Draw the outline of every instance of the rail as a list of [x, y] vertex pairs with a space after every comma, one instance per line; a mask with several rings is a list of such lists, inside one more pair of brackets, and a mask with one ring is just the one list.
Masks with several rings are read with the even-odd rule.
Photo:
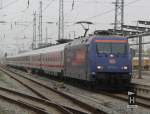
[[[106, 108], [108, 107], [101, 106], [100, 108], [100, 105], [97, 109], [97, 107], [93, 107], [93, 106], [89, 104], [84, 102], [84, 101], [81, 100], [83, 99], [77, 99], [76, 96], [66, 93], [62, 92], [58, 90], [55, 90], [55, 89], [48, 86], [43, 83], [42, 83], [39, 81], [32, 79], [29, 77], [23, 76], [23, 74], [19, 74], [19, 73], [14, 72], [12, 73], [21, 76], [19, 77], [24, 77], [26, 79], [31, 81], [44, 87], [51, 91], [53, 91], [61, 95], [62, 96], [66, 97], [67, 99], [71, 99], [70, 100], [84, 109], [90, 112], [96, 114], [94, 113], [99, 114], [99, 113], [102, 114], [112, 114], [113, 112], [117, 114], [118, 113], [112, 110], [108, 109]], [[0, 70], [4, 70], [2, 71], [8, 74], [6, 75], [12, 75], [10, 76], [18, 80], [16, 77], [11, 74], [12, 72], [12, 70], [10, 74], [10, 71], [7, 71], [7, 72], [3, 69]], [[48, 100], [52, 100], [50, 99], [49, 99], [46, 97], [42, 95], [40, 95], [42, 94], [36, 91], [36, 95], [37, 94], [44, 99]], [[27, 86], [26, 84], [19, 80], [20, 82], [21, 83], [25, 85], [26, 86]], [[32, 91], [34, 91], [33, 87], [32, 89], [30, 88], [32, 87], [27, 87], [32, 90]]]

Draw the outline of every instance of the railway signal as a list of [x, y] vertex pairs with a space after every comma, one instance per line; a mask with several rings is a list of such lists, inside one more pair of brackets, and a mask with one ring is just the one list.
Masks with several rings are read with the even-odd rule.
[[137, 108], [136, 101], [136, 93], [134, 92], [130, 92], [129, 90], [128, 95], [128, 103], [127, 108], [132, 108], [130, 109]]

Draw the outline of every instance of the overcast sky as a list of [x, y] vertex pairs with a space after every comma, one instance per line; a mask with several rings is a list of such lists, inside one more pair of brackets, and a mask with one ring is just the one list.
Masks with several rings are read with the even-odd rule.
[[[37, 12], [38, 15], [39, 11], [39, 1], [41, 0], [29, 0], [29, 8], [28, 5], [28, 0], [0, 0], [1, 1], [0, 20], [1, 21], [5, 21], [6, 23], [4, 24], [0, 23], [0, 46], [8, 50], [13, 50], [13, 52], [17, 51], [19, 47], [20, 48], [24, 48], [22, 47], [28, 48], [31, 43], [32, 39], [32, 34], [33, 34], [32, 30], [33, 26], [32, 27], [33, 15], [33, 11]], [[65, 38], [69, 38], [69, 33], [72, 38], [73, 36], [73, 31], [77, 32], [76, 33], [76, 36], [82, 35], [84, 31], [82, 30], [81, 26], [77, 25], [74, 25], [75, 22], [82, 20], [90, 21], [94, 23], [95, 24], [91, 26], [90, 32], [92, 32], [97, 29], [106, 29], [113, 28], [112, 22], [113, 24], [114, 20], [114, 6], [113, 2], [115, 2], [115, 0], [74, 0], [74, 7], [72, 10], [72, 4], [73, 0], [64, 0], [64, 5], [65, 27]], [[150, 17], [149, 13], [150, 9], [150, 0], [125, 0], [125, 24], [136, 25], [136, 21], [139, 20], [146, 20], [150, 21]], [[53, 39], [52, 40], [52, 41], [56, 40], [58, 35], [57, 36], [58, 27], [56, 23], [58, 22], [58, 4], [59, 0], [42, 0], [43, 4], [43, 38], [45, 38], [45, 29], [47, 25], [48, 29], [48, 37]], [[46, 25], [45, 22], [54, 22], [54, 24], [48, 24]], [[19, 24], [15, 24], [15, 22], [22, 22]], [[4, 51], [3, 50], [1, 47], [1, 50], [0, 51]], [[24, 22], [26, 23], [21, 23]]]

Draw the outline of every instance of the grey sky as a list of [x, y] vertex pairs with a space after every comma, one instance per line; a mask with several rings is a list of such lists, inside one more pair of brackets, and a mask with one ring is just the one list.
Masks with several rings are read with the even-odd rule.
[[[0, 47], [2, 47], [6, 50], [7, 48], [11, 50], [18, 50], [17, 48], [27, 47], [31, 44], [32, 38], [32, 29], [33, 11], [39, 12], [39, 0], [30, 0], [30, 4], [28, 9], [27, 6], [27, 1], [29, 0], [2, 0], [3, 2], [2, 7], [3, 7], [0, 11], [0, 21], [5, 21], [8, 23], [4, 24], [0, 24], [0, 39], [1, 37]], [[82, 28], [78, 25], [74, 25], [75, 22], [82, 20], [88, 20], [94, 22], [94, 25], [91, 26], [91, 30], [90, 32], [94, 31], [96, 29], [106, 29], [114, 27], [110, 24], [114, 22], [114, 5], [111, 3], [115, 1], [116, 0], [75, 0], [75, 3], [74, 8], [72, 11], [72, 1], [74, 0], [64, 0], [64, 4], [65, 24], [65, 37], [68, 38], [70, 32], [72, 38], [73, 34], [72, 30], [76, 32], [76, 36], [84, 34]], [[125, 4], [129, 4], [125, 7], [125, 23], [128, 24], [136, 25], [136, 21], [139, 20], [149, 20], [150, 18], [149, 12], [150, 10], [150, 0], [125, 0]], [[55, 24], [49, 24], [47, 25], [48, 29], [48, 36], [53, 39], [53, 41], [57, 39], [57, 32], [58, 28], [56, 24], [58, 20], [58, 1], [60, 0], [42, 0], [43, 2], [43, 22], [52, 21], [50, 22], [55, 22]], [[46, 24], [44, 22], [43, 24], [43, 37], [45, 37], [45, 28]], [[28, 23], [23, 23], [23, 25], [15, 25], [14, 21], [15, 22], [26, 22]], [[0, 49], [3, 50], [2, 48]]]

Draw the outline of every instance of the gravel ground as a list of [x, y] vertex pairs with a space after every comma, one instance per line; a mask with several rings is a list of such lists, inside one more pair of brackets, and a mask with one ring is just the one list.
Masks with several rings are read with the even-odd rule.
[[36, 95], [28, 89], [13, 79], [8, 76], [2, 72], [0, 70], [0, 86], [3, 87], [7, 87], [7, 88], [16, 90], [21, 92], [24, 93], [37, 97], [39, 96]]
[[38, 114], [28, 109], [25, 109], [17, 105], [13, 104], [10, 103], [2, 99], [0, 99], [0, 114]]
[[[65, 88], [61, 88], [60, 90], [71, 93], [78, 96], [79, 95], [84, 96], [84, 95], [94, 99], [99, 102], [99, 103], [116, 111], [121, 113], [122, 114], [150, 114], [150, 109], [147, 109], [139, 106], [136, 108], [132, 110], [127, 108], [128, 103], [126, 102], [121, 101], [121, 100], [112, 98], [104, 95], [100, 95], [102, 94], [92, 92], [92, 93], [89, 91], [75, 87], [72, 86], [67, 84], [63, 84], [65, 85]], [[44, 81], [47, 85], [51, 86], [55, 86], [59, 87], [60, 85], [60, 88], [62, 84], [63, 85], [62, 83], [51, 80], [44, 77], [36, 76], [33, 77], [36, 78], [37, 78]]]
[[17, 79], [22, 81], [23, 79], [23, 82], [34, 89], [34, 90], [39, 91], [41, 92], [39, 93], [43, 95], [54, 102], [58, 103], [62, 105], [78, 109], [82, 111], [86, 111], [85, 112], [87, 111], [85, 110], [79, 106], [77, 105], [75, 104], [77, 103], [72, 102], [70, 99], [66, 98], [63, 96], [61, 96], [61, 95], [46, 88], [41, 86], [41, 85], [34, 83], [32, 81], [25, 79], [20, 76], [14, 75]]
[[[101, 94], [92, 92], [82, 89], [66, 84], [65, 84], [51, 80], [47, 78], [38, 76], [31, 76], [42, 81], [46, 84], [50, 86], [53, 86], [58, 88], [62, 91], [69, 93], [71, 93], [77, 96], [88, 96], [88, 98], [96, 99], [95, 100], [95, 101], [102, 105], [114, 110], [121, 113], [122, 114], [150, 114], [150, 109], [146, 109], [142, 107], [138, 106], [139, 107], [133, 110], [127, 108], [127, 103], [122, 101], [121, 100], [112, 98]], [[64, 84], [65, 88], [61, 88]]]
[[[36, 114], [36, 113], [27, 109], [25, 109], [16, 105], [12, 103], [7, 102], [7, 101], [0, 98], [0, 114]], [[26, 88], [19, 83], [14, 80], [5, 74], [3, 74], [0, 70], [0, 86], [3, 87], [7, 87], [7, 88], [16, 90], [30, 95], [37, 96], [34, 94]]]

